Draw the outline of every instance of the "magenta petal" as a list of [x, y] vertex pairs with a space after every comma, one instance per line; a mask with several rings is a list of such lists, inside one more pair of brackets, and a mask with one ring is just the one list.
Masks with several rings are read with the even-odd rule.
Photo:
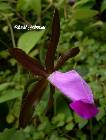
[[52, 84], [58, 89], [66, 96], [73, 101], [80, 100], [85, 102], [86, 103], [92, 103], [90, 104], [94, 103], [93, 96], [92, 92], [89, 86], [82, 78], [75, 70], [74, 70], [64, 73], [57, 71], [56, 71], [49, 75], [48, 79], [50, 82]]
[[69, 106], [80, 116], [85, 119], [90, 119], [95, 116], [98, 112], [98, 110], [94, 104], [84, 103], [86, 102], [80, 101], [74, 101], [76, 102], [72, 102]]

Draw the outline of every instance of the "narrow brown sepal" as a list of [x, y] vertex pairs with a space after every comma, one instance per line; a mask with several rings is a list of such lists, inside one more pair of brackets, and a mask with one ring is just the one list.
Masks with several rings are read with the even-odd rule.
[[48, 72], [51, 73], [53, 70], [54, 66], [54, 62], [55, 52], [59, 41], [60, 33], [60, 22], [58, 10], [55, 8], [54, 13], [52, 24], [52, 29], [51, 38], [49, 42], [48, 43], [48, 47], [45, 63], [46, 67]]
[[55, 64], [54, 70], [55, 70], [59, 69], [63, 64], [64, 66], [64, 64], [68, 59], [73, 57], [77, 55], [79, 52], [80, 51], [78, 47], [74, 47], [76, 48], [72, 48], [61, 55], [57, 61], [56, 66]]
[[29, 56], [22, 50], [18, 48], [9, 48], [8, 50], [9, 52], [12, 56], [13, 57], [26, 69], [33, 73], [33, 74], [38, 75], [45, 77], [47, 77], [47, 75], [46, 71], [45, 71], [43, 66], [39, 63], [37, 59], [34, 59]]
[[46, 89], [48, 82], [46, 79], [42, 79], [36, 84], [35, 84], [31, 90], [31, 91], [28, 92], [27, 95], [22, 101], [21, 109], [19, 119], [19, 128], [21, 127], [23, 128], [29, 123], [32, 118], [33, 113], [34, 109], [39, 102], [41, 98], [43, 95], [45, 89]]

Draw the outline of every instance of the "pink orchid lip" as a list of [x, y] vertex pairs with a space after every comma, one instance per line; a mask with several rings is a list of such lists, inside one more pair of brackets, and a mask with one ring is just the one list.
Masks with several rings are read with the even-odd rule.
[[83, 101], [76, 101], [71, 103], [70, 102], [69, 107], [70, 107], [81, 117], [85, 119], [90, 119], [95, 116], [96, 116], [96, 115], [99, 111], [95, 105], [95, 104], [84, 103]]
[[[85, 118], [91, 118], [97, 114], [98, 112], [98, 110], [94, 104], [93, 94], [91, 89], [87, 83], [85, 81], [75, 70], [72, 70], [64, 73], [57, 71], [56, 71], [49, 75], [48, 79], [51, 84], [52, 84], [58, 89], [67, 97], [71, 100], [72, 100], [72, 102], [69, 106], [82, 117]], [[84, 113], [81, 112], [82, 110]], [[82, 106], [84, 105], [85, 107]], [[91, 112], [91, 117], [90, 115]], [[81, 111], [80, 110], [81, 108]]]

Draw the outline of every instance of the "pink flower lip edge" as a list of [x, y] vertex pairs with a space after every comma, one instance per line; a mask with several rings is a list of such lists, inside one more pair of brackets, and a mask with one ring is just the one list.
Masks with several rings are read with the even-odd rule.
[[72, 70], [64, 73], [57, 71], [56, 71], [49, 75], [48, 80], [48, 81], [58, 89], [67, 97], [71, 100], [73, 101], [70, 105], [69, 103], [69, 107], [73, 109], [79, 116], [85, 119], [90, 119], [95, 116], [96, 116], [96, 115], [99, 111], [94, 103], [94, 101], [92, 91], [88, 84], [85, 81], [75, 70]]
[[95, 104], [84, 103], [83, 101], [76, 101], [71, 103], [70, 102], [69, 107], [70, 107], [80, 116], [85, 119], [90, 119], [95, 116], [96, 116], [96, 115], [99, 111], [95, 105]]

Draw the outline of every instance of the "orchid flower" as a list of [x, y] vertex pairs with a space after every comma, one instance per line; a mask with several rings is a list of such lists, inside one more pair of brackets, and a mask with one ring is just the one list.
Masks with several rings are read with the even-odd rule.
[[62, 93], [73, 102], [69, 104], [70, 108], [74, 110], [77, 114], [85, 119], [89, 119], [93, 117], [98, 113], [98, 109], [96, 107], [94, 103], [93, 95], [91, 90], [87, 83], [83, 80], [81, 76], [74, 70], [64, 73], [57, 71], [68, 59], [73, 57], [77, 55], [79, 53], [79, 49], [78, 47], [72, 48], [67, 51], [61, 55], [58, 59], [56, 64], [54, 66], [54, 61], [56, 49], [59, 41], [60, 31], [60, 23], [58, 11], [56, 8], [55, 10], [52, 23], [52, 30], [51, 37], [47, 45], [47, 50], [45, 62], [45, 67], [41, 65], [39, 61], [36, 59], [34, 59], [29, 56], [22, 50], [18, 48], [11, 48], [10, 47], [9, 52], [24, 68], [28, 70], [35, 75], [39, 75], [39, 81], [35, 84], [31, 90], [32, 91], [25, 91], [25, 95], [23, 95], [22, 102], [19, 119], [19, 127], [25, 127], [30, 121], [32, 117], [33, 112], [33, 108], [37, 105], [41, 98], [48, 84], [49, 81], [50, 83], [50, 94], [48, 103], [48, 107], [47, 111], [51, 109], [52, 106], [53, 108], [53, 95], [55, 91], [55, 87], [60, 90], [61, 94]]
[[82, 77], [74, 70], [72, 70], [65, 73], [61, 73], [63, 72], [56, 71], [49, 75], [49, 77], [47, 78], [51, 84], [52, 84], [58, 89], [67, 97], [71, 100], [73, 101], [73, 102], [69, 104], [69, 107], [73, 109], [78, 115], [85, 119], [89, 119], [93, 117], [98, 113], [98, 109], [96, 107], [94, 103], [93, 95], [91, 90], [87, 83], [82, 79]]

